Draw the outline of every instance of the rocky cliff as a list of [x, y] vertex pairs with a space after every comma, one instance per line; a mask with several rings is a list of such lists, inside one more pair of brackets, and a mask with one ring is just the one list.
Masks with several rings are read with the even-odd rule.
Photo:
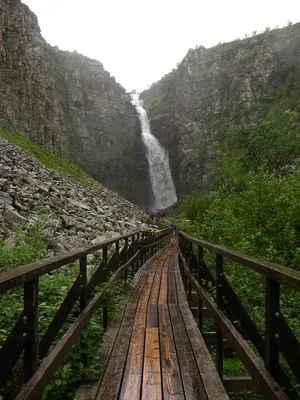
[[209, 188], [209, 168], [214, 162], [215, 154], [211, 153], [206, 143], [218, 134], [233, 126], [243, 124], [271, 113], [281, 113], [288, 108], [292, 108], [299, 102], [300, 76], [300, 23], [292, 26], [264, 33], [245, 39], [219, 45], [209, 49], [202, 47], [190, 50], [176, 69], [151, 86], [142, 96], [148, 109], [152, 132], [169, 151], [170, 162], [178, 193], [182, 194], [195, 189], [205, 190]]
[[37, 160], [28, 155], [24, 151], [0, 137], [0, 233], [10, 240], [12, 228], [16, 225], [22, 226], [26, 223], [42, 218], [46, 219], [44, 232], [49, 255], [55, 254], [90, 244], [94, 244], [109, 238], [145, 228], [142, 221], [146, 216], [140, 209], [117, 194], [109, 190], [93, 180], [89, 180], [88, 185], [79, 182], [73, 178], [47, 168]]
[[76, 53], [63, 52], [47, 44], [41, 35], [36, 16], [19, 0], [0, 0], [0, 120], [14, 130], [20, 131], [37, 144], [41, 145], [66, 158], [70, 158], [104, 184], [131, 200], [143, 206], [148, 204], [150, 194], [148, 191], [150, 187], [148, 169], [140, 133], [140, 125], [129, 95], [103, 67], [101, 63]]

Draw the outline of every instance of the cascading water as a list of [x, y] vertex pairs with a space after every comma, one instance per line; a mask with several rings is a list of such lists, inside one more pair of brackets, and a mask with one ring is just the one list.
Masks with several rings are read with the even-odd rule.
[[175, 186], [172, 177], [169, 164], [169, 159], [167, 151], [163, 148], [155, 137], [151, 133], [148, 117], [146, 111], [143, 106], [143, 101], [139, 99], [139, 95], [137, 94], [132, 95], [132, 99], [138, 113], [141, 124], [143, 141], [146, 148], [146, 155], [148, 162], [152, 189], [155, 201], [154, 207], [162, 209], [169, 207], [177, 201]]

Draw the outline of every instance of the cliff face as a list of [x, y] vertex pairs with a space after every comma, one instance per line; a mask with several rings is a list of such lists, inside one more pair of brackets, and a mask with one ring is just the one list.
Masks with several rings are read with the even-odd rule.
[[281, 112], [290, 107], [299, 100], [300, 64], [300, 23], [286, 28], [265, 33], [246, 39], [219, 45], [210, 49], [202, 47], [189, 51], [179, 66], [142, 94], [150, 116], [152, 133], [169, 149], [170, 161], [178, 192], [182, 194], [195, 189], [206, 190], [209, 186], [209, 167], [214, 163], [214, 156], [204, 144], [215, 135], [234, 125], [240, 125], [266, 115], [271, 112]]
[[132, 201], [143, 206], [147, 204], [151, 195], [148, 191], [150, 187], [147, 163], [140, 133], [140, 125], [134, 108], [127, 93], [103, 67], [101, 63], [78, 54], [60, 51], [47, 44], [41, 36], [36, 16], [19, 0], [0, 0], [0, 64], [0, 120], [11, 128], [23, 133], [34, 142], [47, 148], [64, 157], [70, 158], [102, 183]]

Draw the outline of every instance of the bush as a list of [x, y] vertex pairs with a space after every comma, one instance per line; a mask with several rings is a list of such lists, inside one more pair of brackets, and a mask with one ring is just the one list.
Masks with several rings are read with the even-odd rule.
[[[101, 363], [99, 352], [103, 339], [102, 306], [100, 306], [87, 325], [81, 336], [60, 366], [54, 377], [43, 393], [42, 399], [73, 399], [76, 392], [82, 381], [93, 379], [101, 372]], [[39, 220], [27, 225], [24, 230], [16, 229], [13, 236], [13, 244], [7, 246], [3, 237], [0, 236], [0, 268], [1, 272], [44, 258], [46, 254], [43, 233], [43, 220]], [[52, 274], [45, 274], [39, 278], [39, 334], [41, 339], [79, 273], [79, 265], [75, 264], [63, 267], [57, 270]], [[23, 288], [17, 288], [0, 295], [0, 346], [2, 346], [23, 309]], [[110, 319], [120, 312], [129, 282], [120, 281], [115, 283], [102, 302], [108, 304], [109, 315]], [[49, 350], [50, 351], [66, 331], [80, 311], [78, 303], [65, 323], [54, 343]], [[22, 357], [16, 365], [13, 371], [13, 379], [17, 378], [20, 374], [22, 369]], [[9, 381], [7, 385], [0, 390], [0, 398], [6, 394], [12, 386], [13, 382]]]

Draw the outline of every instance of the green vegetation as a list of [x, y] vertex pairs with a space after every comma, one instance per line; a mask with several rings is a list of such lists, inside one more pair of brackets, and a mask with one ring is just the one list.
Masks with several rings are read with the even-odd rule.
[[16, 132], [12, 132], [5, 128], [0, 126], [0, 135], [9, 141], [22, 149], [27, 153], [37, 159], [43, 164], [47, 167], [54, 170], [64, 174], [69, 175], [73, 177], [77, 180], [89, 187], [93, 185], [93, 179], [70, 160], [62, 158], [52, 152], [33, 143], [28, 139], [24, 136]]
[[[193, 236], [295, 269], [300, 270], [300, 172], [299, 168], [300, 152], [299, 108], [298, 103], [295, 108], [285, 111], [283, 115], [276, 118], [271, 114], [267, 119], [229, 130], [225, 134], [221, 134], [210, 144], [220, 155], [215, 167], [215, 179], [210, 193], [193, 193], [184, 197], [181, 202], [182, 213], [185, 219], [178, 221], [178, 225]], [[239, 265], [226, 261], [225, 266], [225, 274], [260, 332], [264, 336], [265, 284], [263, 277], [257, 273]], [[281, 308], [296, 336], [300, 339], [300, 292], [282, 287]], [[224, 363], [224, 374], [243, 375], [245, 371], [234, 356]], [[207, 251], [206, 258], [208, 265], [214, 265], [213, 257]], [[297, 386], [288, 367], [283, 363], [287, 373]], [[244, 397], [250, 399], [255, 397]]]
[[176, 92], [176, 85], [178, 77], [177, 74], [177, 70], [173, 69], [171, 72], [163, 76], [161, 80], [151, 85], [150, 92], [151, 90], [151, 98], [147, 107], [155, 112], [156, 109], [161, 110], [169, 106], [172, 102]]
[[[109, 316], [110, 320], [119, 313], [122, 308], [122, 302], [128, 289], [129, 282], [120, 281], [114, 284], [104, 299], [103, 304], [94, 315], [82, 333], [80, 341], [77, 341], [72, 350], [67, 356], [43, 394], [42, 399], [56, 399], [60, 400], [73, 399], [76, 392], [82, 381], [95, 378], [101, 370], [101, 364], [99, 353], [104, 334], [102, 325], [103, 305], [108, 304]], [[46, 255], [43, 233], [43, 221], [40, 220], [32, 224], [27, 225], [24, 230], [15, 230], [12, 244], [5, 244], [4, 238], [0, 235], [0, 272], [5, 271], [42, 258]], [[40, 338], [42, 337], [79, 273], [79, 265], [75, 264], [60, 268], [52, 274], [46, 274], [39, 278], [39, 322]], [[23, 290], [21, 288], [12, 290], [1, 295], [0, 302], [0, 348], [3, 344], [23, 309]], [[13, 377], [4, 388], [0, 389], [0, 398], [12, 387], [14, 379], [21, 374], [23, 360], [21, 356], [13, 371]], [[55, 345], [78, 315], [79, 306], [78, 303], [56, 338]], [[97, 264], [88, 271], [92, 273]]]

